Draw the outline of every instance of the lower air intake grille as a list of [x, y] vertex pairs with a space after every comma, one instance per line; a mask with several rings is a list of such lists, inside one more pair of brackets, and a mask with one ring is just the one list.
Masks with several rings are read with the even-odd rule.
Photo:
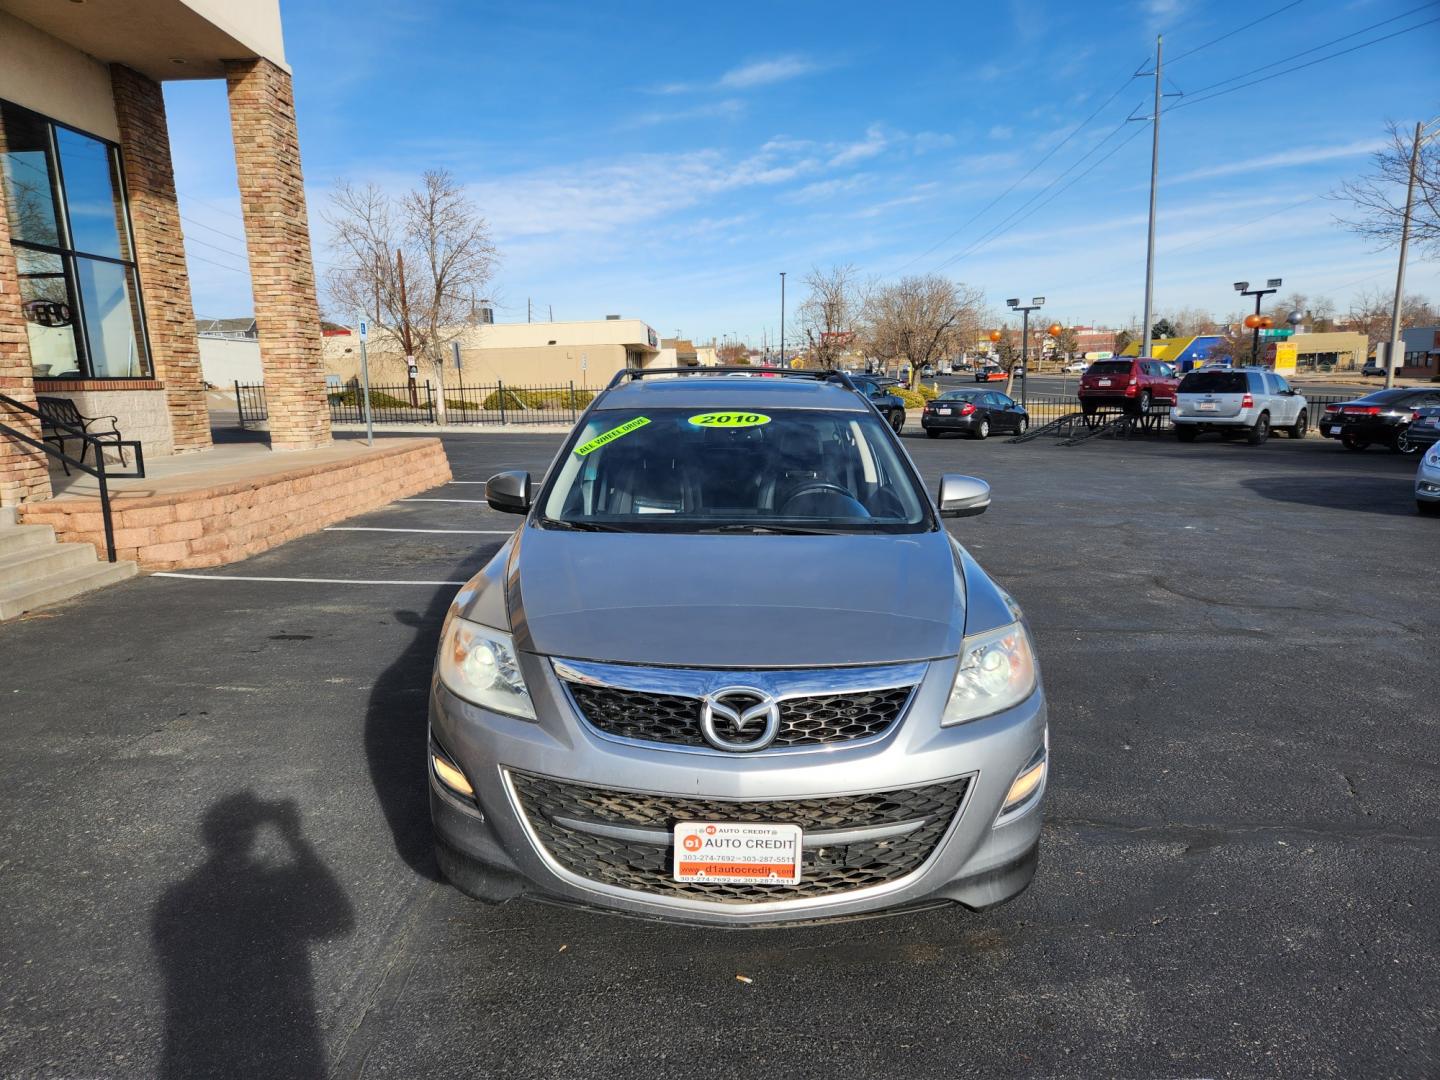
[[[915, 871], [930, 857], [963, 802], [968, 780], [962, 779], [908, 789], [810, 799], [742, 802], [628, 792], [569, 783], [517, 772], [510, 775], [526, 818], [551, 857], [569, 872], [599, 883], [663, 896], [682, 897], [732, 904], [828, 896], [894, 881]], [[807, 833], [920, 821], [920, 825], [902, 836], [832, 846], [804, 848], [801, 881], [798, 885], [694, 883], [672, 881], [670, 830], [679, 821], [747, 821], [797, 824]], [[654, 843], [602, 836], [573, 827], [570, 822], [664, 830]]]

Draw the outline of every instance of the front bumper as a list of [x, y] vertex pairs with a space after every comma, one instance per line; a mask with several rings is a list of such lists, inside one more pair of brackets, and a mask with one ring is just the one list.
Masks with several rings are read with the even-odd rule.
[[[430, 719], [433, 741], [460, 767], [475, 790], [478, 806], [456, 796], [430, 774], [432, 818], [442, 870], [464, 891], [494, 902], [525, 896], [665, 920], [720, 926], [757, 926], [842, 918], [953, 901], [977, 909], [1000, 903], [1023, 891], [1035, 871], [1044, 787], [1018, 815], [996, 826], [1000, 806], [1016, 776], [1046, 739], [1046, 704], [1041, 686], [1025, 703], [998, 715], [944, 729], [936, 722], [954, 676], [954, 662], [934, 662], [903, 717], [879, 740], [798, 754], [701, 754], [604, 738], [579, 717], [547, 661], [531, 656], [522, 661], [540, 722], [533, 723], [488, 712], [453, 696], [438, 680], [431, 686]], [[881, 884], [784, 897], [786, 886], [765, 893], [764, 899], [720, 900], [615, 885], [613, 875], [576, 873], [574, 858], [560, 859], [541, 836], [554, 834], [536, 815], [548, 812], [517, 790], [532, 779], [668, 799], [720, 801], [740, 807], [747, 803], [821, 800], [949, 783], [964, 784], [961, 801], [926, 857], [914, 870]]]
[[1424, 463], [1417, 471], [1415, 482], [1415, 496], [1418, 501], [1429, 503], [1440, 503], [1440, 465], [1432, 466]]

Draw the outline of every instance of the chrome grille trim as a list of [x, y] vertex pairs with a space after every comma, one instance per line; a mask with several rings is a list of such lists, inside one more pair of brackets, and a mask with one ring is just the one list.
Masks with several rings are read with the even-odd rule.
[[[733, 754], [710, 747], [697, 735], [700, 697], [727, 686], [744, 685], [772, 694], [784, 711], [788, 701], [793, 711], [829, 708], [815, 699], [832, 699], [836, 708], [847, 707], [846, 696], [907, 692], [907, 696], [894, 710], [882, 730], [856, 738], [805, 738], [801, 734], [756, 753], [767, 755], [828, 752], [873, 744], [889, 736], [903, 721], [928, 670], [928, 662], [837, 668], [736, 670], [730, 669], [666, 668], [554, 658], [550, 664], [578, 715], [585, 719], [587, 728], [600, 738], [627, 745], [728, 757]], [[694, 701], [697, 723], [694, 739], [648, 738], [617, 733], [589, 715], [582, 698], [606, 690], [655, 696], [663, 708], [682, 711], [688, 702]], [[804, 706], [799, 699], [810, 699]]]

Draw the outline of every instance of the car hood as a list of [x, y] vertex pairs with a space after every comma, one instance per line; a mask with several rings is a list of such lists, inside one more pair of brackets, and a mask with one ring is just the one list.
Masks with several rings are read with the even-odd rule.
[[626, 534], [572, 533], [528, 527], [520, 532], [508, 566], [506, 595], [511, 626], [520, 648], [546, 655], [639, 664], [753, 668], [873, 664], [953, 656], [959, 649], [965, 622], [965, 579], [946, 533], [867, 536], [818, 536]]

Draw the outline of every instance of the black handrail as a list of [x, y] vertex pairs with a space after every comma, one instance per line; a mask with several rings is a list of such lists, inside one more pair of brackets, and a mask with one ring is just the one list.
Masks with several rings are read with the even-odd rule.
[[[38, 449], [97, 478], [99, 488], [107, 561], [113, 563], [117, 561], [107, 478], [132, 478], [141, 479], [145, 477], [143, 450], [140, 442], [135, 440], [104, 440], [89, 434], [79, 427], [45, 417], [39, 410], [4, 394], [0, 394], [0, 403], [31, 416], [56, 429], [64, 429], [66, 438], [79, 438], [94, 447], [96, 466], [91, 466], [64, 453], [63, 446], [53, 447], [42, 439], [37, 439], [4, 423], [0, 423], [0, 432]], [[122, 473], [107, 473], [103, 450], [107, 447], [131, 447], [135, 456], [134, 472]]]

